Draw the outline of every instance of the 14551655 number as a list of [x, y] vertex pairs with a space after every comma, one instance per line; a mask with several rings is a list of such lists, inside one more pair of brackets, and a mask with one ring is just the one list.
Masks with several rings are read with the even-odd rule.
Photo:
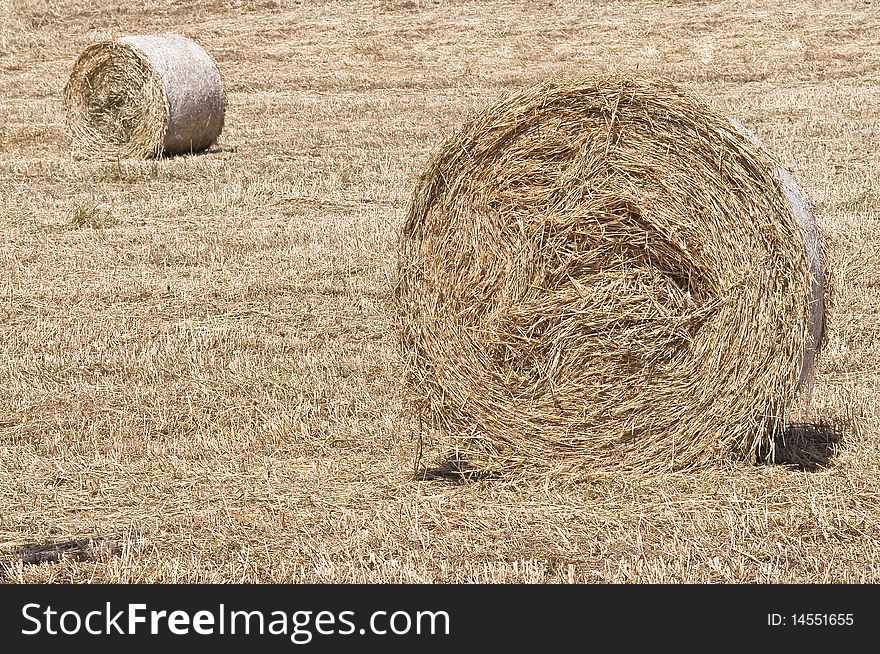
[[785, 615], [777, 613], [769, 613], [768, 616], [768, 626], [849, 626], [854, 624], [854, 615], [851, 613], [796, 613]]

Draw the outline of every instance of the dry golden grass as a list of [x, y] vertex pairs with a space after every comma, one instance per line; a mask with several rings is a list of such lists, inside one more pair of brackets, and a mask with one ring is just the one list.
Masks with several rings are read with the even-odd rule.
[[[7, 581], [140, 582], [234, 581], [505, 582], [880, 582], [879, 399], [880, 389], [880, 232], [879, 9], [871, 3], [745, 2], [659, 4], [383, 2], [297, 3], [284, 1], [102, 2], [12, 0], [0, 6], [0, 486], [0, 570]], [[395, 240], [417, 174], [433, 146], [471, 111], [506, 92], [552, 76], [632, 71], [670, 76], [750, 127], [789, 167], [813, 199], [834, 282], [827, 341], [809, 411], [843, 431], [801, 429], [788, 440], [789, 461], [813, 460], [807, 467], [726, 465], [691, 473], [603, 476], [413, 481], [415, 431], [402, 400], [392, 315], [386, 311]], [[197, 39], [218, 61], [228, 92], [227, 124], [215, 152], [154, 162], [93, 163], [74, 160], [63, 127], [61, 92], [77, 54], [97, 39], [170, 30]], [[90, 540], [83, 553], [42, 564], [15, 554], [23, 545]], [[424, 464], [440, 455], [427, 442]]]

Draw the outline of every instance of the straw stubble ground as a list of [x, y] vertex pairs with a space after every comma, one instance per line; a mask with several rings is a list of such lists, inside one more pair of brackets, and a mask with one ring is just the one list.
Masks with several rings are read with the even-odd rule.
[[[357, 3], [106, 1], [84, 12], [81, 3], [14, 0], [0, 9], [0, 493], [0, 566], [7, 581], [452, 581], [733, 581], [880, 581], [878, 434], [880, 231], [878, 220], [880, 13], [870, 2], [659, 4], [379, 2]], [[835, 285], [827, 342], [808, 415], [844, 426], [843, 441], [805, 431], [789, 444], [793, 458], [815, 449], [822, 466], [809, 470], [737, 464], [672, 475], [486, 480], [463, 483], [412, 480], [415, 434], [402, 402], [393, 318], [386, 310], [395, 260], [394, 238], [417, 174], [433, 145], [471, 110], [507, 92], [554, 75], [635, 71], [673, 77], [747, 125], [790, 167], [814, 201]], [[76, 55], [97, 39], [170, 30], [194, 38], [216, 58], [228, 91], [227, 126], [214, 153], [155, 162], [94, 163], [73, 158], [64, 128], [60, 93]], [[81, 554], [43, 565], [24, 565], [22, 546], [92, 539]], [[425, 464], [437, 458], [428, 441]]]

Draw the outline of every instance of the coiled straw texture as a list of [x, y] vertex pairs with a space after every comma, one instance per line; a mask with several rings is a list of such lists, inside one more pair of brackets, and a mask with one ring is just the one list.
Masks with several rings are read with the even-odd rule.
[[801, 223], [766, 152], [723, 116], [666, 81], [595, 78], [546, 83], [500, 102], [475, 115], [435, 151], [418, 183], [400, 236], [398, 276], [394, 293], [410, 398], [418, 414], [473, 468], [485, 470], [563, 465], [600, 471], [686, 469], [729, 455], [753, 460], [770, 453], [805, 374], [809, 375], [820, 340], [821, 286]]

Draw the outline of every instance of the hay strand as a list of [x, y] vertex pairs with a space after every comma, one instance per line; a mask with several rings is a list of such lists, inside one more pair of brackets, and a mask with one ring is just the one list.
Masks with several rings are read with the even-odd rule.
[[203, 151], [216, 141], [223, 128], [225, 108], [225, 95], [219, 71], [210, 55], [190, 39], [174, 34], [123, 37], [90, 45], [77, 60], [63, 92], [68, 128], [82, 153], [99, 158], [144, 158]]
[[419, 415], [442, 433], [469, 464], [485, 470], [567, 464], [598, 470], [678, 470], [730, 455], [751, 459], [769, 450], [785, 424], [786, 411], [812, 367], [821, 335], [821, 260], [817, 238], [812, 242], [772, 158], [723, 116], [666, 81], [589, 78], [566, 83], [550, 82], [510, 97], [475, 115], [435, 151], [416, 187], [401, 234], [395, 298], [411, 398]]

